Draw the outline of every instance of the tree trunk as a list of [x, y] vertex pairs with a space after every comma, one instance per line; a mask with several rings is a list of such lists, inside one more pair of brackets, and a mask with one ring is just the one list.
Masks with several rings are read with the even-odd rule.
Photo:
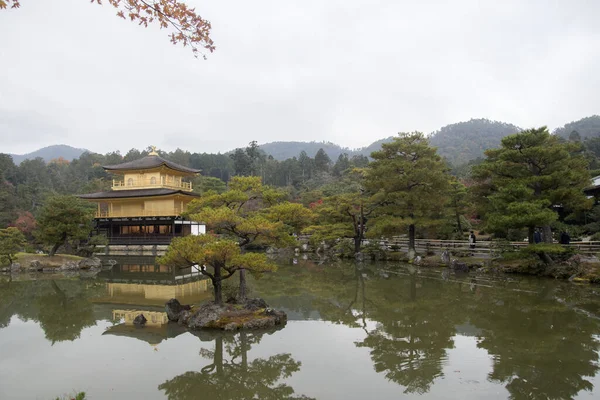
[[415, 225], [410, 223], [409, 228], [409, 233], [408, 254], [408, 259], [412, 261], [415, 257], [416, 253], [415, 248]]
[[56, 243], [52, 248], [50, 251], [49, 256], [54, 256], [57, 250], [58, 250], [62, 243]]
[[458, 232], [462, 238], [462, 236], [463, 232], [460, 215], [457, 211], [456, 213], [456, 217]]
[[240, 302], [245, 302], [247, 298], [247, 291], [246, 274], [246, 270], [244, 269], [240, 269], [239, 272], [240, 279], [239, 280], [239, 286], [238, 299], [236, 299]]
[[553, 243], [552, 234], [552, 230], [550, 226], [549, 225], [545, 225], [542, 229], [543, 229], [543, 241], [546, 243]]
[[360, 236], [355, 236], [354, 239], [354, 253], [356, 254], [360, 253], [361, 247], [361, 243], [362, 241]]
[[219, 335], [215, 339], [214, 363], [216, 367], [217, 374], [220, 375], [223, 373], [223, 337]]
[[212, 279], [213, 286], [214, 292], [214, 300], [216, 304], [221, 304], [223, 303], [222, 296], [222, 282], [221, 267], [219, 266], [214, 266], [214, 276]]
[[61, 239], [61, 241], [57, 243], [55, 243], [50, 252], [49, 256], [54, 256], [56, 252], [62, 244], [64, 244], [67, 238], [67, 234], [65, 233], [63, 233]]
[[249, 346], [248, 346], [246, 333], [242, 330], [240, 333], [240, 346], [242, 362], [241, 361], [242, 370], [243, 372], [247, 372], [248, 368], [248, 359], [247, 354]]

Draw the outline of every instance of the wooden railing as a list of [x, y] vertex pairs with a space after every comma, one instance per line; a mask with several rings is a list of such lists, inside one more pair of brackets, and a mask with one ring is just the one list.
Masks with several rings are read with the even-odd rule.
[[[529, 242], [509, 242], [487, 241], [477, 241], [472, 249], [468, 241], [420, 239], [415, 239], [415, 250], [419, 253], [427, 253], [429, 252], [440, 253], [447, 249], [451, 251], [468, 252], [470, 256], [481, 257], [489, 257], [500, 253], [503, 246], [511, 246], [516, 249], [527, 246]], [[567, 246], [576, 249], [578, 254], [591, 255], [600, 255], [600, 240], [593, 242], [572, 242]], [[408, 238], [393, 238], [388, 240], [377, 240], [373, 239], [365, 240], [365, 243], [372, 242], [379, 243], [381, 246], [391, 250], [396, 249], [404, 252], [408, 251]]]
[[[450, 240], [443, 240], [415, 239], [415, 250], [419, 253], [423, 254], [432, 253], [441, 253], [447, 249], [456, 252], [468, 252], [469, 255], [476, 257], [482, 257], [486, 258], [490, 257], [497, 249], [491, 241], [477, 241], [474, 248], [471, 248], [468, 241]], [[408, 238], [393, 238], [389, 240], [380, 240], [375, 242], [392, 250], [396, 249], [399, 251], [408, 252]], [[372, 238], [370, 241], [374, 241]]]
[[123, 211], [96, 211], [96, 218], [112, 218], [135, 217], [148, 217], [171, 216], [178, 216], [182, 212], [180, 208], [171, 208], [173, 209], [151, 210]]
[[158, 180], [153, 180], [147, 179], [126, 181], [113, 179], [112, 184], [112, 189], [115, 190], [141, 189], [142, 188], [169, 188], [188, 191], [193, 191], [192, 182], [174, 181], [163, 179]]

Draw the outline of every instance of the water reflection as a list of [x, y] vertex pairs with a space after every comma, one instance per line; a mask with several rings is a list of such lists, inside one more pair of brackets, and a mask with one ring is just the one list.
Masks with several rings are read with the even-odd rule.
[[187, 332], [186, 328], [176, 324], [168, 324], [151, 326], [139, 327], [132, 324], [127, 324], [123, 323], [109, 327], [103, 334], [130, 338], [146, 342], [152, 346], [156, 346], [166, 340], [175, 338], [183, 333]]
[[488, 378], [505, 384], [514, 399], [572, 398], [578, 393], [584, 390], [591, 391], [593, 386], [589, 379], [598, 373], [598, 333], [599, 333], [597, 320], [570, 308], [555, 299], [555, 285], [550, 284], [537, 294], [531, 294], [515, 292], [489, 291], [484, 294], [481, 307], [477, 307], [473, 313], [473, 322], [483, 329], [480, 340], [479, 347], [487, 350], [494, 360], [493, 371]]
[[[552, 281], [448, 275], [446, 271], [425, 270], [368, 264], [335, 263], [322, 267], [307, 260], [287, 270], [298, 289], [291, 292], [274, 274], [261, 281], [261, 292], [274, 305], [301, 312], [314, 307], [322, 319], [364, 329], [367, 337], [355, 344], [361, 348], [368, 348], [375, 370], [403, 387], [405, 393], [426, 394], [439, 377], [443, 377], [443, 368], [448, 362], [447, 350], [454, 347], [453, 337], [462, 334], [477, 335], [480, 348], [487, 350], [493, 360], [493, 369], [488, 378], [505, 386], [512, 398], [571, 398], [583, 390], [594, 390], [589, 378], [598, 374], [600, 324], [593, 314], [578, 311], [574, 304], [584, 303], [587, 308], [597, 310], [598, 301], [593, 288], [579, 288]], [[558, 296], [571, 297], [571, 302], [557, 301]], [[296, 304], [290, 295], [299, 299]], [[580, 298], [572, 299], [574, 292]]]
[[[0, 283], [0, 328], [7, 327], [14, 315], [24, 321], [32, 320], [38, 322], [43, 330], [46, 338], [52, 343], [79, 339], [82, 330], [87, 327], [94, 326], [98, 320], [106, 320], [127, 325], [141, 312], [148, 313], [150, 323], [159, 326], [167, 323], [164, 302], [174, 297], [185, 303], [199, 303], [212, 296], [208, 281], [198, 274], [192, 274], [190, 270], [167, 270], [155, 264], [155, 259], [150, 257], [135, 257], [130, 259], [117, 256], [118, 260], [111, 270], [104, 269], [95, 280], [68, 279], [59, 275], [35, 274], [31, 275], [21, 274], [16, 281], [10, 276], [2, 276]], [[126, 332], [127, 328], [113, 327], [113, 332]], [[150, 271], [144, 275], [140, 270]]]
[[62, 280], [49, 279], [36, 281], [13, 281], [5, 283], [0, 291], [0, 327], [8, 326], [13, 315], [17, 316], [24, 321], [33, 320], [38, 322], [43, 330], [47, 339], [53, 343], [64, 341], [71, 341], [77, 339], [84, 328], [95, 325], [96, 320], [90, 299], [103, 286], [96, 283], [84, 284], [80, 281]]
[[164, 391], [169, 399], [197, 399], [199, 395], [206, 398], [215, 399], [265, 399], [269, 400], [292, 399], [310, 399], [303, 395], [295, 395], [294, 389], [289, 385], [280, 381], [289, 377], [300, 370], [301, 363], [293, 359], [290, 353], [277, 354], [266, 358], [259, 358], [249, 361], [248, 352], [252, 345], [259, 343], [264, 333], [273, 334], [274, 330], [267, 332], [241, 332], [234, 335], [215, 332], [198, 332], [197, 336], [203, 341], [214, 341], [214, 351], [203, 348], [200, 352], [201, 356], [211, 360], [211, 364], [204, 367], [199, 371], [190, 371], [175, 377], [161, 384], [159, 389]]
[[[599, 389], [594, 387], [599, 370], [600, 304], [598, 288], [548, 280], [468, 275], [458, 276], [443, 270], [410, 268], [399, 264], [327, 262], [299, 259], [282, 262], [278, 272], [251, 282], [256, 295], [264, 297], [272, 307], [285, 310], [293, 323], [277, 334], [280, 348], [272, 349], [273, 341], [257, 345], [269, 332], [254, 332], [226, 335], [204, 333], [195, 335], [205, 345], [197, 358], [195, 349], [190, 365], [157, 377], [151, 387], [172, 399], [205, 398], [303, 398], [299, 393], [314, 393], [312, 386], [301, 386], [314, 371], [301, 368], [300, 362], [329, 365], [331, 375], [342, 360], [330, 359], [328, 348], [318, 340], [304, 339], [313, 327], [334, 326], [340, 337], [327, 343], [348, 343], [362, 375], [366, 375], [363, 366], [372, 374], [363, 382], [367, 387], [390, 384], [396, 397], [402, 394], [436, 396], [452, 385], [456, 357], [471, 360], [472, 354], [462, 354], [461, 336], [471, 336], [470, 343], [474, 350], [476, 345], [484, 358], [473, 362], [480, 371], [489, 371], [487, 384], [515, 399], [573, 398], [589, 391], [597, 395]], [[85, 341], [80, 332], [100, 320], [107, 321], [97, 335], [100, 344], [93, 351], [104, 352], [120, 338], [144, 345], [134, 347], [155, 354], [147, 344], [174, 349], [194, 338], [177, 324], [165, 324], [161, 318], [164, 302], [174, 296], [186, 303], [199, 303], [210, 297], [210, 286], [187, 271], [161, 271], [146, 267], [120, 268], [125, 265], [142, 265], [139, 260], [121, 260], [112, 272], [104, 271], [95, 280], [57, 279], [41, 275], [32, 280], [0, 278], [0, 332], [10, 328], [11, 318], [37, 321], [49, 343], [66, 342], [74, 346]], [[155, 325], [139, 329], [128, 323], [139, 312], [156, 313]], [[146, 358], [162, 370], [161, 361]], [[306, 349], [308, 340], [314, 349]]]
[[[391, 301], [376, 297], [376, 305], [369, 313], [369, 318], [378, 322], [376, 328], [371, 330], [362, 342], [357, 343], [357, 347], [369, 347], [375, 370], [384, 373], [387, 378], [405, 387], [405, 393], [417, 393], [422, 394], [428, 391], [435, 379], [442, 376], [442, 365], [446, 358], [446, 349], [453, 347], [452, 337], [456, 334], [455, 325], [456, 321], [450, 309], [448, 300], [443, 294], [444, 282], [428, 280], [422, 281], [417, 290], [417, 280], [415, 274], [411, 274], [398, 289], [399, 294]], [[374, 288], [370, 290], [373, 296], [377, 296], [378, 289]], [[429, 293], [429, 295], [419, 296], [424, 293]]]

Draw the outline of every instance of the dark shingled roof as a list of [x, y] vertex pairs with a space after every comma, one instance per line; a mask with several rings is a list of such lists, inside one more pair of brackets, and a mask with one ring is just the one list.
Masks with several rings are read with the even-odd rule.
[[164, 188], [158, 188], [154, 189], [136, 189], [128, 190], [110, 191], [79, 195], [80, 198], [93, 200], [98, 199], [121, 198], [147, 197], [171, 195], [174, 194], [180, 194], [195, 197], [199, 197], [200, 195], [196, 193], [179, 190], [168, 189]]
[[137, 170], [157, 168], [163, 165], [175, 170], [187, 173], [200, 173], [201, 170], [185, 167], [165, 159], [157, 155], [149, 155], [137, 160], [114, 165], [103, 166], [104, 169], [109, 171], [130, 170]]

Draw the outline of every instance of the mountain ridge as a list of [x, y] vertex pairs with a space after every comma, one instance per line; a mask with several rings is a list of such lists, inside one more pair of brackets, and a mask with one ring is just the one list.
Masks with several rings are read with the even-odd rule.
[[[428, 135], [431, 145], [438, 148], [438, 153], [453, 165], [460, 165], [483, 156], [486, 149], [499, 147], [502, 137], [522, 131], [520, 127], [510, 123], [481, 118], [473, 119], [447, 125]], [[322, 148], [332, 161], [336, 161], [340, 154], [346, 154], [350, 157], [357, 155], [369, 156], [372, 152], [380, 149], [382, 144], [393, 140], [394, 135], [374, 141], [370, 145], [360, 148], [352, 149], [330, 142], [279, 141], [264, 143], [259, 146], [265, 153], [280, 161], [298, 156], [304, 150], [310, 158], [315, 156], [318, 150]], [[25, 159], [42, 158], [47, 162], [60, 157], [70, 161], [79, 157], [88, 150], [62, 144], [45, 147], [23, 155], [10, 154], [17, 165]], [[574, 131], [578, 132], [582, 139], [600, 137], [600, 116], [592, 115], [566, 124], [553, 130], [553, 134], [566, 138]], [[193, 152], [191, 149], [183, 151]]]
[[20, 155], [18, 154], [9, 154], [12, 158], [14, 163], [18, 165], [23, 161], [27, 159], [34, 159], [40, 156], [47, 163], [54, 159], [61, 157], [69, 161], [79, 158], [84, 153], [89, 151], [86, 149], [77, 148], [64, 144], [60, 144], [43, 147], [32, 152]]

